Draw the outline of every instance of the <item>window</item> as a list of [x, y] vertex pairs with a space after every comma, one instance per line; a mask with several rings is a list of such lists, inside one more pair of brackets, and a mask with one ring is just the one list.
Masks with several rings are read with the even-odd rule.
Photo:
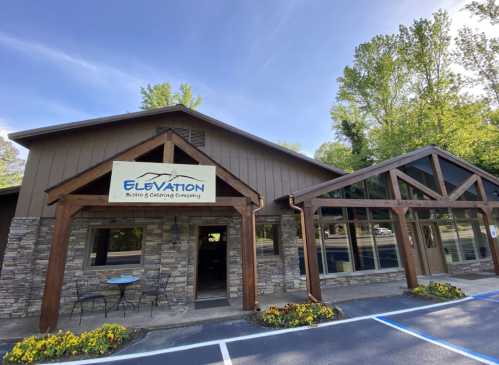
[[475, 248], [476, 244], [473, 224], [469, 222], [458, 222], [456, 223], [458, 231], [459, 240], [462, 257], [463, 260], [475, 260], [476, 258]]
[[460, 261], [460, 257], [458, 251], [458, 240], [455, 227], [452, 222], [438, 222], [439, 230], [442, 243], [444, 251], [445, 258], [447, 263], [452, 263]]
[[329, 273], [344, 272], [349, 272], [353, 271], [349, 246], [348, 236], [346, 224], [328, 223], [326, 224], [322, 224], [323, 232], [323, 239], [327, 270]]
[[420, 159], [412, 162], [399, 168], [399, 169], [419, 182], [432, 190], [437, 191], [435, 180], [433, 174], [433, 168], [430, 156], [424, 158]]
[[379, 269], [388, 268], [395, 268], [399, 266], [399, 260], [398, 256], [397, 243], [394, 228], [392, 223], [385, 223], [385, 222], [374, 225], [373, 230], [374, 237], [379, 263]]
[[472, 175], [472, 173], [449, 161], [443, 158], [438, 157], [442, 170], [446, 187], [449, 194], [458, 187], [467, 179]]
[[124, 265], [134, 265], [142, 263], [142, 251], [143, 227], [124, 227], [122, 228], [98, 228], [93, 230], [90, 255], [89, 260], [89, 266]]
[[352, 243], [353, 250], [356, 261], [356, 270], [372, 270], [376, 269], [374, 249], [374, 243], [372, 234], [368, 224], [366, 223], [357, 223], [353, 224], [350, 224]]
[[[304, 250], [300, 218], [297, 216], [296, 222], [297, 232], [296, 230], [297, 235], [296, 242], [298, 250], [299, 264], [300, 274], [305, 276], [305, 265]], [[319, 269], [319, 273], [322, 274], [324, 273], [324, 267], [322, 257], [322, 249], [320, 228], [317, 222], [315, 222], [315, 242], [316, 246], [317, 258]]]
[[256, 224], [256, 245], [257, 255], [264, 256], [268, 256], [279, 255], [279, 224]]

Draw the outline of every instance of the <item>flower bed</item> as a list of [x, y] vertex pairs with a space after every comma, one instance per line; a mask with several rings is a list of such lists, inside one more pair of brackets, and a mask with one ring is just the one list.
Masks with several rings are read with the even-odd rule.
[[305, 304], [288, 304], [283, 307], [271, 306], [262, 313], [260, 319], [263, 324], [270, 327], [285, 328], [316, 324], [325, 321], [332, 320], [338, 317], [338, 311], [329, 305], [320, 303], [309, 303]]
[[30, 364], [42, 361], [48, 361], [61, 358], [80, 356], [100, 356], [110, 352], [123, 345], [130, 338], [130, 332], [126, 327], [115, 324], [105, 324], [100, 327], [92, 331], [86, 332], [76, 335], [70, 331], [38, 337], [34, 336], [28, 337], [16, 343], [12, 349], [4, 355], [3, 360], [5, 364]]
[[411, 290], [411, 294], [432, 299], [447, 300], [460, 299], [465, 297], [463, 290], [454, 286], [449, 283], [430, 282], [428, 285], [421, 285]]

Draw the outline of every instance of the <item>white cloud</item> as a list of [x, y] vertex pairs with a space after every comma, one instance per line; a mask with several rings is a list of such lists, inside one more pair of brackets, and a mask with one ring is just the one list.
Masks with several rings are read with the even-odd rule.
[[120, 88], [126, 88], [137, 93], [138, 88], [146, 82], [143, 79], [113, 66], [91, 60], [75, 55], [69, 53], [63, 50], [45, 45], [31, 40], [22, 39], [0, 31], [0, 46], [26, 54], [34, 59], [41, 59], [52, 63], [58, 67], [69, 70], [72, 76], [78, 77], [81, 81], [85, 82], [98, 84], [100, 87], [107, 86], [115, 89]]

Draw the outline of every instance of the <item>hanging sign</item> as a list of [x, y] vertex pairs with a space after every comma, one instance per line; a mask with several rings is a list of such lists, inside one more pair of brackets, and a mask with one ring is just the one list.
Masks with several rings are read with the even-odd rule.
[[138, 162], [114, 161], [112, 171], [109, 195], [109, 202], [152, 203], [212, 203], [216, 201], [216, 166]]
[[498, 235], [497, 228], [495, 225], [489, 225], [490, 235], [491, 233], [492, 238], [497, 238]]

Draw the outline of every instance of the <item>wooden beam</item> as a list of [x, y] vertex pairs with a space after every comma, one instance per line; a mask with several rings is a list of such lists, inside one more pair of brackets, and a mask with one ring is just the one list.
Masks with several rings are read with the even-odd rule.
[[456, 200], [466, 192], [477, 180], [477, 175], [472, 175], [467, 179], [456, 189], [449, 195], [449, 199], [452, 201]]
[[128, 202], [118, 203], [109, 203], [107, 195], [97, 195], [75, 194], [71, 194], [64, 197], [65, 201], [82, 206], [86, 206], [114, 207], [112, 206], [123, 207], [237, 207], [247, 205], [247, 198], [243, 197], [216, 197], [216, 202], [212, 203], [132, 203]]
[[443, 174], [440, 164], [438, 156], [436, 153], [432, 153], [431, 156], [431, 160], [433, 173], [440, 193], [444, 198], [448, 196], [448, 192], [447, 191]]
[[398, 207], [392, 209], [396, 217], [395, 222], [397, 233], [398, 240], [399, 244], [400, 253], [403, 259], [405, 271], [407, 286], [410, 289], [416, 288], [418, 284], [417, 280], [416, 265], [414, 254], [412, 249], [409, 235], [407, 222], [406, 218], [407, 208], [402, 208]]
[[490, 250], [493, 261], [495, 275], [499, 275], [499, 248], [498, 250], [496, 239], [492, 237], [492, 235], [490, 231], [490, 227], [493, 223], [492, 214], [492, 209], [487, 207], [482, 209], [483, 215], [483, 221], [485, 226], [487, 238], [489, 243]]
[[316, 210], [313, 205], [306, 202], [303, 208], [303, 214], [305, 230], [304, 251], [304, 255], [306, 276], [309, 283], [309, 290], [314, 299], [321, 301], [322, 299], [320, 283], [320, 276], [318, 263], [315, 233], [314, 215]]
[[429, 147], [416, 151], [414, 151], [398, 158], [365, 168], [344, 176], [339, 177], [334, 179], [329, 182], [321, 183], [315, 188], [300, 195], [294, 195], [295, 203], [300, 203], [309, 200], [326, 193], [348, 186], [365, 179], [371, 176], [380, 174], [409, 163], [429, 155], [434, 149], [434, 147]]
[[216, 173], [218, 177], [243, 195], [249, 198], [255, 204], [259, 204], [259, 194], [226, 169], [218, 164], [208, 156], [187, 142], [183, 138], [173, 133], [172, 138], [173, 143], [176, 145], [192, 158], [200, 164], [209, 165], [216, 165]]
[[52, 331], [56, 330], [59, 315], [60, 299], [64, 278], [65, 265], [68, 247], [68, 243], [72, 218], [81, 208], [80, 206], [64, 201], [58, 203], [56, 209], [54, 230], [48, 263], [44, 292], [42, 300], [41, 313], [39, 327], [41, 333]]
[[395, 169], [393, 169], [389, 171], [389, 185], [390, 189], [393, 199], [398, 201], [402, 199], [401, 195], [400, 188], [398, 181], [398, 177], [396, 173]]
[[488, 197], [484, 186], [483, 181], [481, 177], [477, 175], [477, 184], [478, 192], [481, 198], [484, 202], [488, 202]]
[[460, 201], [438, 200], [403, 200], [399, 201], [393, 200], [371, 199], [344, 199], [322, 198], [319, 198], [308, 201], [317, 208], [322, 207], [356, 207], [379, 208], [404, 207], [407, 208], [479, 208], [487, 206], [499, 208], [499, 202], [494, 202], [490, 201], [487, 203], [480, 201]]
[[52, 204], [58, 200], [63, 196], [71, 193], [108, 173], [112, 170], [113, 161], [132, 161], [136, 158], [161, 145], [164, 144], [164, 138], [165, 132], [130, 148], [112, 157], [93, 167], [92, 167], [48, 190], [47, 204]]
[[254, 239], [253, 233], [252, 214], [251, 205], [248, 203], [247, 205], [238, 209], [241, 215], [241, 256], [242, 276], [243, 298], [243, 310], [256, 310], [256, 263], [255, 250], [253, 245]]
[[442, 196], [436, 192], [422, 184], [413, 178], [401, 171], [397, 169], [394, 169], [395, 174], [401, 179], [413, 187], [419, 190], [428, 196], [437, 200], [442, 199]]
[[172, 132], [168, 131], [166, 135], [166, 140], [164, 144], [163, 158], [163, 162], [166, 163], [174, 163], [174, 148], [175, 146], [172, 141]]

